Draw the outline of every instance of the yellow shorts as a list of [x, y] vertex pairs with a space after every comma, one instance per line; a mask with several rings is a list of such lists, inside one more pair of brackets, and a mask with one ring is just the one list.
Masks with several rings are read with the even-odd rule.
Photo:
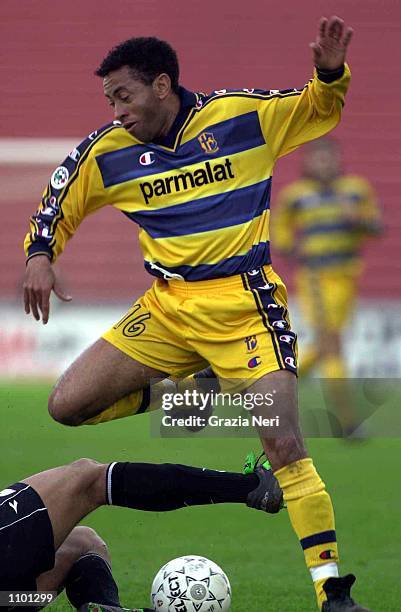
[[192, 282], [157, 279], [150, 289], [137, 300], [125, 316], [103, 335], [104, 339], [140, 363], [175, 377], [184, 377], [210, 364], [215, 374], [222, 380], [235, 379], [258, 379], [270, 372], [283, 369], [296, 373], [297, 363], [297, 351], [296, 334], [291, 330], [287, 307], [287, 292], [284, 284], [270, 266], [224, 279]]
[[359, 274], [355, 271], [339, 269], [314, 269], [300, 268], [296, 275], [297, 295], [302, 314], [313, 329], [322, 328], [328, 331], [340, 331], [347, 323], [353, 311], [355, 304], [357, 282]]

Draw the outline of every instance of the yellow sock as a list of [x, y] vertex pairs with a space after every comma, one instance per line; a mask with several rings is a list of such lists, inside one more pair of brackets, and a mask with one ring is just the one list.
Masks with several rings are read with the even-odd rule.
[[306, 565], [310, 571], [315, 588], [318, 605], [320, 610], [326, 598], [322, 587], [327, 577], [338, 577], [338, 554], [335, 529], [334, 513], [330, 497], [325, 489], [325, 485], [319, 476], [310, 457], [290, 464], [274, 473], [282, 489], [292, 525], [299, 539], [304, 552]]
[[300, 353], [299, 364], [299, 376], [307, 376], [313, 368], [318, 362], [319, 352], [316, 347], [311, 346]]
[[341, 356], [333, 355], [329, 355], [322, 359], [321, 368], [321, 373], [324, 378], [337, 378], [339, 379], [347, 377], [347, 373], [344, 360]]
[[149, 387], [132, 393], [118, 401], [95, 416], [85, 421], [83, 424], [88, 425], [93, 425], [118, 419], [159, 409], [161, 406], [161, 397], [164, 392], [172, 392], [173, 388], [175, 391], [175, 384], [171, 381], [167, 379], [153, 385], [151, 391]]

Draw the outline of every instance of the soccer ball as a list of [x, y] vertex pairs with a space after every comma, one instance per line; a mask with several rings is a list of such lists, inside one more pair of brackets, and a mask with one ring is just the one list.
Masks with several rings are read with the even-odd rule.
[[158, 612], [225, 612], [230, 609], [231, 601], [231, 589], [229, 581], [225, 573], [216, 563], [200, 556], [190, 555], [174, 559], [163, 566], [157, 574], [153, 582], [151, 592], [151, 607]]

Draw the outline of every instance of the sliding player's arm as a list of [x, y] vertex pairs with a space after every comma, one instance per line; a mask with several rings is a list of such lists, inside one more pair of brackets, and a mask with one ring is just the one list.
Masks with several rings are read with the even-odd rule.
[[98, 168], [87, 139], [67, 157], [63, 164], [54, 171], [42, 198], [41, 204], [30, 220], [30, 230], [25, 239], [24, 245], [27, 262], [23, 286], [24, 294], [24, 307], [27, 314], [31, 312], [36, 320], [42, 320], [45, 325], [49, 317], [49, 301], [52, 290], [62, 300], [70, 302], [71, 298], [63, 291], [52, 265], [63, 251], [67, 242], [74, 234], [81, 222], [87, 215], [106, 204], [104, 192]]
[[260, 119], [266, 142], [270, 144], [274, 159], [291, 152], [301, 144], [319, 137], [332, 130], [339, 122], [344, 101], [350, 78], [350, 72], [348, 66], [344, 64], [348, 45], [352, 35], [352, 29], [344, 27], [343, 21], [333, 16], [330, 20], [322, 19], [320, 23], [318, 35], [315, 42], [311, 44], [315, 69], [314, 78], [301, 90], [287, 90], [279, 92], [260, 104], [259, 109]]

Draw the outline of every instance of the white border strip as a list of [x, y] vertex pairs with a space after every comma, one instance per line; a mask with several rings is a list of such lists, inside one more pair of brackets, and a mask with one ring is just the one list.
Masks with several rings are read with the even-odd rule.
[[83, 138], [78, 137], [73, 139], [67, 138], [0, 138], [0, 164], [6, 165], [27, 164], [37, 165], [56, 164], [61, 163]]
[[110, 506], [111, 505], [113, 504], [112, 497], [112, 480], [111, 482], [112, 473], [113, 469], [117, 462], [114, 462], [109, 465], [107, 472], [107, 502]]

